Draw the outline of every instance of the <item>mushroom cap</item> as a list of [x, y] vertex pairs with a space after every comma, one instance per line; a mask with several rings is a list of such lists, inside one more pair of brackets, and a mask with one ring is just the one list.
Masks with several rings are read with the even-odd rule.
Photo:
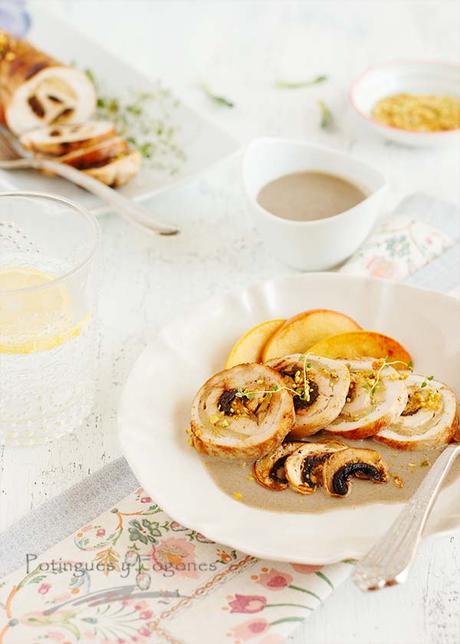
[[297, 441], [287, 441], [274, 450], [263, 456], [255, 462], [253, 468], [254, 476], [257, 482], [268, 489], [277, 490], [282, 490], [287, 488], [289, 484], [285, 474], [285, 464], [286, 460], [291, 454], [305, 444]]
[[198, 452], [227, 459], [256, 460], [279, 446], [292, 427], [295, 415], [292, 397], [283, 387], [283, 379], [276, 371], [264, 365], [255, 363], [240, 365], [220, 372], [211, 377], [199, 390], [192, 404], [190, 433], [192, 444]]
[[67, 154], [74, 150], [93, 145], [116, 135], [114, 124], [109, 121], [100, 120], [90, 120], [83, 123], [77, 123], [57, 125], [52, 125], [32, 130], [21, 136], [20, 141], [25, 148], [37, 153], [46, 155], [59, 156]]
[[[310, 388], [310, 395], [314, 393], [308, 402], [300, 405], [296, 404], [299, 397], [294, 396], [294, 401], [296, 412], [295, 424], [291, 432], [292, 438], [302, 438], [316, 433], [331, 423], [340, 413], [345, 403], [350, 384], [350, 374], [345, 362], [327, 358], [301, 354], [294, 354], [270, 361], [266, 364], [276, 370], [286, 377], [288, 373], [300, 372], [300, 383], [303, 387], [303, 373], [305, 364], [309, 364], [306, 374], [309, 383], [314, 383], [314, 389]], [[292, 383], [292, 378], [285, 378]]]
[[[323, 429], [331, 433], [352, 439], [360, 439], [375, 435], [381, 429], [392, 423], [406, 407], [408, 393], [403, 379], [407, 376], [380, 361], [373, 358], [366, 358], [359, 360], [344, 361], [350, 370], [351, 378], [350, 390], [345, 403], [338, 417]], [[379, 380], [374, 392], [372, 392], [372, 385], [375, 381], [378, 373]]]
[[323, 484], [323, 472], [324, 464], [333, 453], [342, 450], [347, 449], [347, 445], [338, 441], [332, 441], [320, 442], [302, 444], [289, 455], [285, 462], [285, 474], [290, 487], [301, 494], [312, 494], [317, 488]]
[[346, 496], [351, 490], [350, 478], [354, 477], [369, 480], [375, 483], [382, 483], [388, 481], [388, 470], [386, 465], [378, 452], [372, 449], [350, 448], [337, 451], [330, 456], [325, 462], [323, 468], [323, 484], [327, 492], [333, 496]]
[[408, 393], [408, 402], [400, 415], [390, 424], [379, 431], [374, 440], [402, 450], [417, 450], [435, 448], [453, 441], [458, 425], [457, 406], [455, 393], [444, 384], [419, 374], [410, 374], [405, 382]]

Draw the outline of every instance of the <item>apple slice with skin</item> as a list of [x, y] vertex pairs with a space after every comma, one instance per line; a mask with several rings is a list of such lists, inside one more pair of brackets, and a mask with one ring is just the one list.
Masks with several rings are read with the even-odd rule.
[[303, 312], [285, 321], [283, 325], [275, 332], [265, 345], [262, 357], [263, 362], [295, 353], [305, 353], [316, 343], [330, 336], [342, 333], [360, 330], [361, 328], [354, 320], [346, 315], [336, 311], [324, 309], [316, 309]]
[[263, 322], [253, 327], [240, 337], [231, 350], [227, 358], [224, 369], [228, 369], [239, 364], [261, 362], [262, 351], [266, 343], [276, 330], [281, 327], [285, 320], [281, 319], [276, 319]]
[[408, 368], [412, 363], [412, 358], [406, 349], [398, 342], [392, 338], [376, 332], [366, 331], [361, 331], [344, 333], [323, 339], [311, 347], [310, 352], [316, 355], [329, 358], [358, 359], [364, 357], [381, 358], [385, 358], [390, 362], [397, 362], [393, 366], [397, 369], [403, 370]]

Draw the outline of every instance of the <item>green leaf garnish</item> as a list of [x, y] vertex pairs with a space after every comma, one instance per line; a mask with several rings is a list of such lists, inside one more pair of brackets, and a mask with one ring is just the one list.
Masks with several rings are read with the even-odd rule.
[[320, 100], [319, 103], [320, 110], [321, 116], [320, 125], [322, 129], [326, 129], [331, 125], [332, 121], [332, 114], [325, 102]]
[[295, 89], [308, 87], [316, 85], [321, 83], [327, 80], [327, 76], [321, 75], [312, 79], [303, 81], [287, 81], [279, 80], [275, 82], [275, 87], [282, 89]]
[[224, 106], [228, 108], [233, 108], [235, 105], [233, 101], [224, 96], [215, 94], [212, 92], [207, 84], [201, 84], [201, 88], [208, 98], [218, 105]]

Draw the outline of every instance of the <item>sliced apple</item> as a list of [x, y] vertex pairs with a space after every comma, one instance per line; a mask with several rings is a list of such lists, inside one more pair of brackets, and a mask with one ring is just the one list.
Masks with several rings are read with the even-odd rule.
[[267, 342], [263, 350], [262, 358], [263, 362], [295, 353], [303, 353], [309, 351], [312, 346], [327, 337], [338, 334], [358, 330], [362, 328], [351, 318], [339, 312], [325, 309], [315, 309], [300, 313], [284, 322]]
[[367, 331], [355, 331], [357, 332], [342, 333], [322, 340], [318, 342], [310, 348], [310, 352], [316, 355], [331, 358], [356, 359], [364, 357], [382, 358], [386, 358], [391, 362], [397, 362], [393, 366], [397, 369], [407, 369], [412, 363], [412, 358], [406, 349], [398, 342], [392, 338], [379, 333]]
[[224, 369], [228, 369], [239, 364], [261, 362], [262, 352], [266, 343], [276, 330], [280, 328], [285, 321], [282, 319], [276, 319], [263, 322], [252, 328], [239, 338], [231, 350], [227, 358]]

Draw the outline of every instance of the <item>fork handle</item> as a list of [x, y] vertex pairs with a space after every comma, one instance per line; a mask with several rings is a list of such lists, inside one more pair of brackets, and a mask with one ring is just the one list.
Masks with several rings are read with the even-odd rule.
[[378, 590], [386, 586], [391, 586], [405, 581], [416, 552], [427, 519], [441, 485], [458, 453], [458, 446], [449, 446], [442, 452], [416, 492], [408, 503], [403, 509], [384, 536], [357, 565], [352, 576], [354, 582], [362, 591]]
[[127, 198], [101, 182], [71, 166], [51, 160], [31, 158], [27, 160], [28, 166], [47, 171], [60, 176], [72, 182], [94, 194], [107, 203], [120, 215], [126, 220], [140, 228], [154, 234], [165, 235], [174, 235], [178, 233], [177, 229], [159, 224], [151, 220], [150, 213], [147, 209]]

